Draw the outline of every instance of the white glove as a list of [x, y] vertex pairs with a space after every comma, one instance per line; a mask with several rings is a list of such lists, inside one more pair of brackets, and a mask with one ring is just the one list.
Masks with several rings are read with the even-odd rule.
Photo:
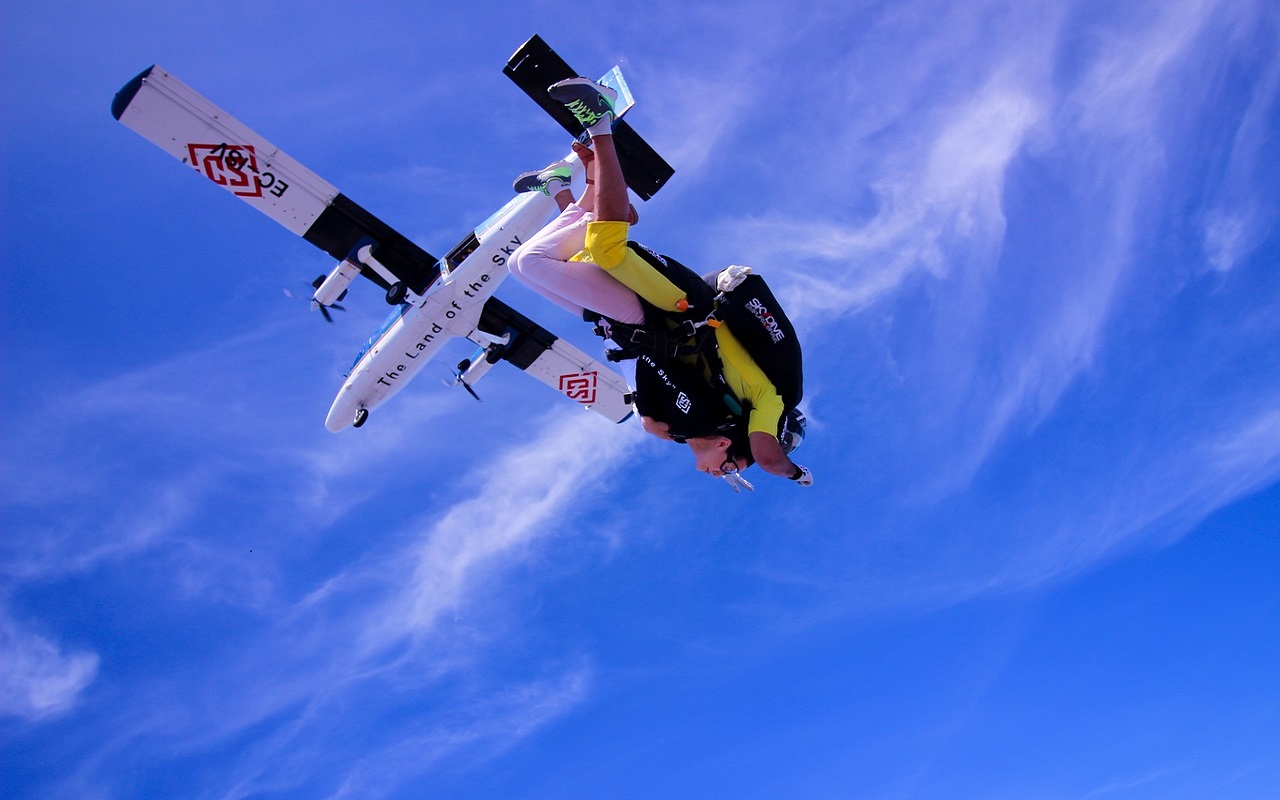
[[813, 486], [814, 480], [813, 474], [805, 467], [797, 464], [797, 473], [789, 479], [796, 482], [801, 486], [808, 487]]
[[748, 275], [752, 274], [752, 268], [748, 266], [731, 265], [720, 272], [717, 278], [716, 287], [718, 291], [727, 293], [735, 289], [745, 280]]

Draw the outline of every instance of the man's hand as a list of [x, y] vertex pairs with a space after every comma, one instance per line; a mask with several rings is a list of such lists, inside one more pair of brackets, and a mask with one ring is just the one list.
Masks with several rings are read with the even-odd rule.
[[642, 426], [645, 431], [660, 438], [670, 440], [669, 427], [667, 423], [657, 421], [649, 417], [642, 416]]
[[797, 464], [795, 473], [790, 478], [802, 486], [808, 487], [813, 485], [814, 479], [812, 474], [807, 468]]
[[579, 142], [575, 141], [572, 144], [573, 151], [578, 157], [584, 166], [588, 166], [595, 157], [595, 153], [588, 147]]
[[716, 288], [722, 292], [729, 292], [738, 287], [753, 271], [751, 267], [738, 265], [731, 265], [720, 272], [717, 278]]

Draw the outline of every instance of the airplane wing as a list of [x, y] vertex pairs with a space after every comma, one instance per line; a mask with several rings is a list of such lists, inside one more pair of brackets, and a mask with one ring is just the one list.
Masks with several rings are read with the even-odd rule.
[[[160, 67], [152, 66], [134, 78], [115, 97], [112, 107], [113, 117], [212, 181], [335, 258], [358, 266], [361, 274], [385, 289], [396, 282], [421, 295], [439, 276], [438, 260], [338, 191], [334, 187]], [[358, 259], [356, 253], [369, 245], [371, 258]]]
[[[616, 423], [620, 423], [632, 415], [632, 393], [624, 378], [616, 371], [551, 333], [496, 298], [489, 298], [483, 309], [479, 329], [496, 337], [510, 335], [508, 343], [498, 350], [500, 357], [572, 400]], [[485, 346], [488, 342], [478, 337], [475, 343]]]
[[[504, 73], [568, 132], [575, 137], [582, 133], [582, 126], [563, 105], [551, 99], [546, 89], [557, 81], [580, 76], [536, 34], [521, 46], [504, 67]], [[614, 142], [628, 186], [643, 200], [648, 200], [663, 186], [674, 173], [674, 169], [623, 119], [614, 126]], [[610, 83], [609, 76], [603, 82]]]

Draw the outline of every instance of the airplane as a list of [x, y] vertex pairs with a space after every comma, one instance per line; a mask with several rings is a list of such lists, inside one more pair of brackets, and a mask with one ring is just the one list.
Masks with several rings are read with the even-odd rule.
[[[554, 335], [492, 295], [508, 274], [507, 261], [515, 249], [545, 225], [556, 210], [553, 199], [536, 192], [516, 195], [438, 260], [295, 160], [160, 67], [152, 66], [127, 83], [113, 100], [112, 113], [117, 120], [338, 261], [337, 265], [314, 281], [311, 303], [327, 320], [360, 275], [384, 289], [392, 312], [359, 352], [328, 413], [325, 424], [331, 432], [364, 425], [372, 411], [399, 391], [451, 340], [465, 337], [480, 348], [457, 366], [454, 381], [478, 399], [473, 385], [501, 360], [512, 364], [581, 405], [618, 424], [633, 415], [631, 389], [621, 374]], [[646, 201], [665, 184], [675, 171], [620, 117], [635, 103], [620, 69], [615, 67], [600, 80], [619, 92], [618, 118], [613, 135], [629, 188]], [[583, 131], [570, 112], [547, 96], [546, 87], [577, 74], [536, 34], [510, 58], [503, 72], [574, 137]], [[565, 158], [577, 176], [584, 167], [572, 152]]]

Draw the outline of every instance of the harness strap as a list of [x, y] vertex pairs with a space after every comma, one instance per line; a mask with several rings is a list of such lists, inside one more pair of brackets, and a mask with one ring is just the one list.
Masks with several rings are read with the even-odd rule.
[[[713, 338], [715, 330], [721, 323], [712, 315], [701, 321], [683, 319], [674, 329], [665, 325], [633, 325], [616, 321], [590, 311], [583, 313], [586, 319], [595, 323], [594, 334], [612, 341], [621, 349], [608, 351], [607, 358], [613, 362], [632, 359], [643, 355], [649, 355], [656, 358], [682, 358], [698, 355], [715, 349]], [[658, 319], [665, 319], [660, 312]]]

